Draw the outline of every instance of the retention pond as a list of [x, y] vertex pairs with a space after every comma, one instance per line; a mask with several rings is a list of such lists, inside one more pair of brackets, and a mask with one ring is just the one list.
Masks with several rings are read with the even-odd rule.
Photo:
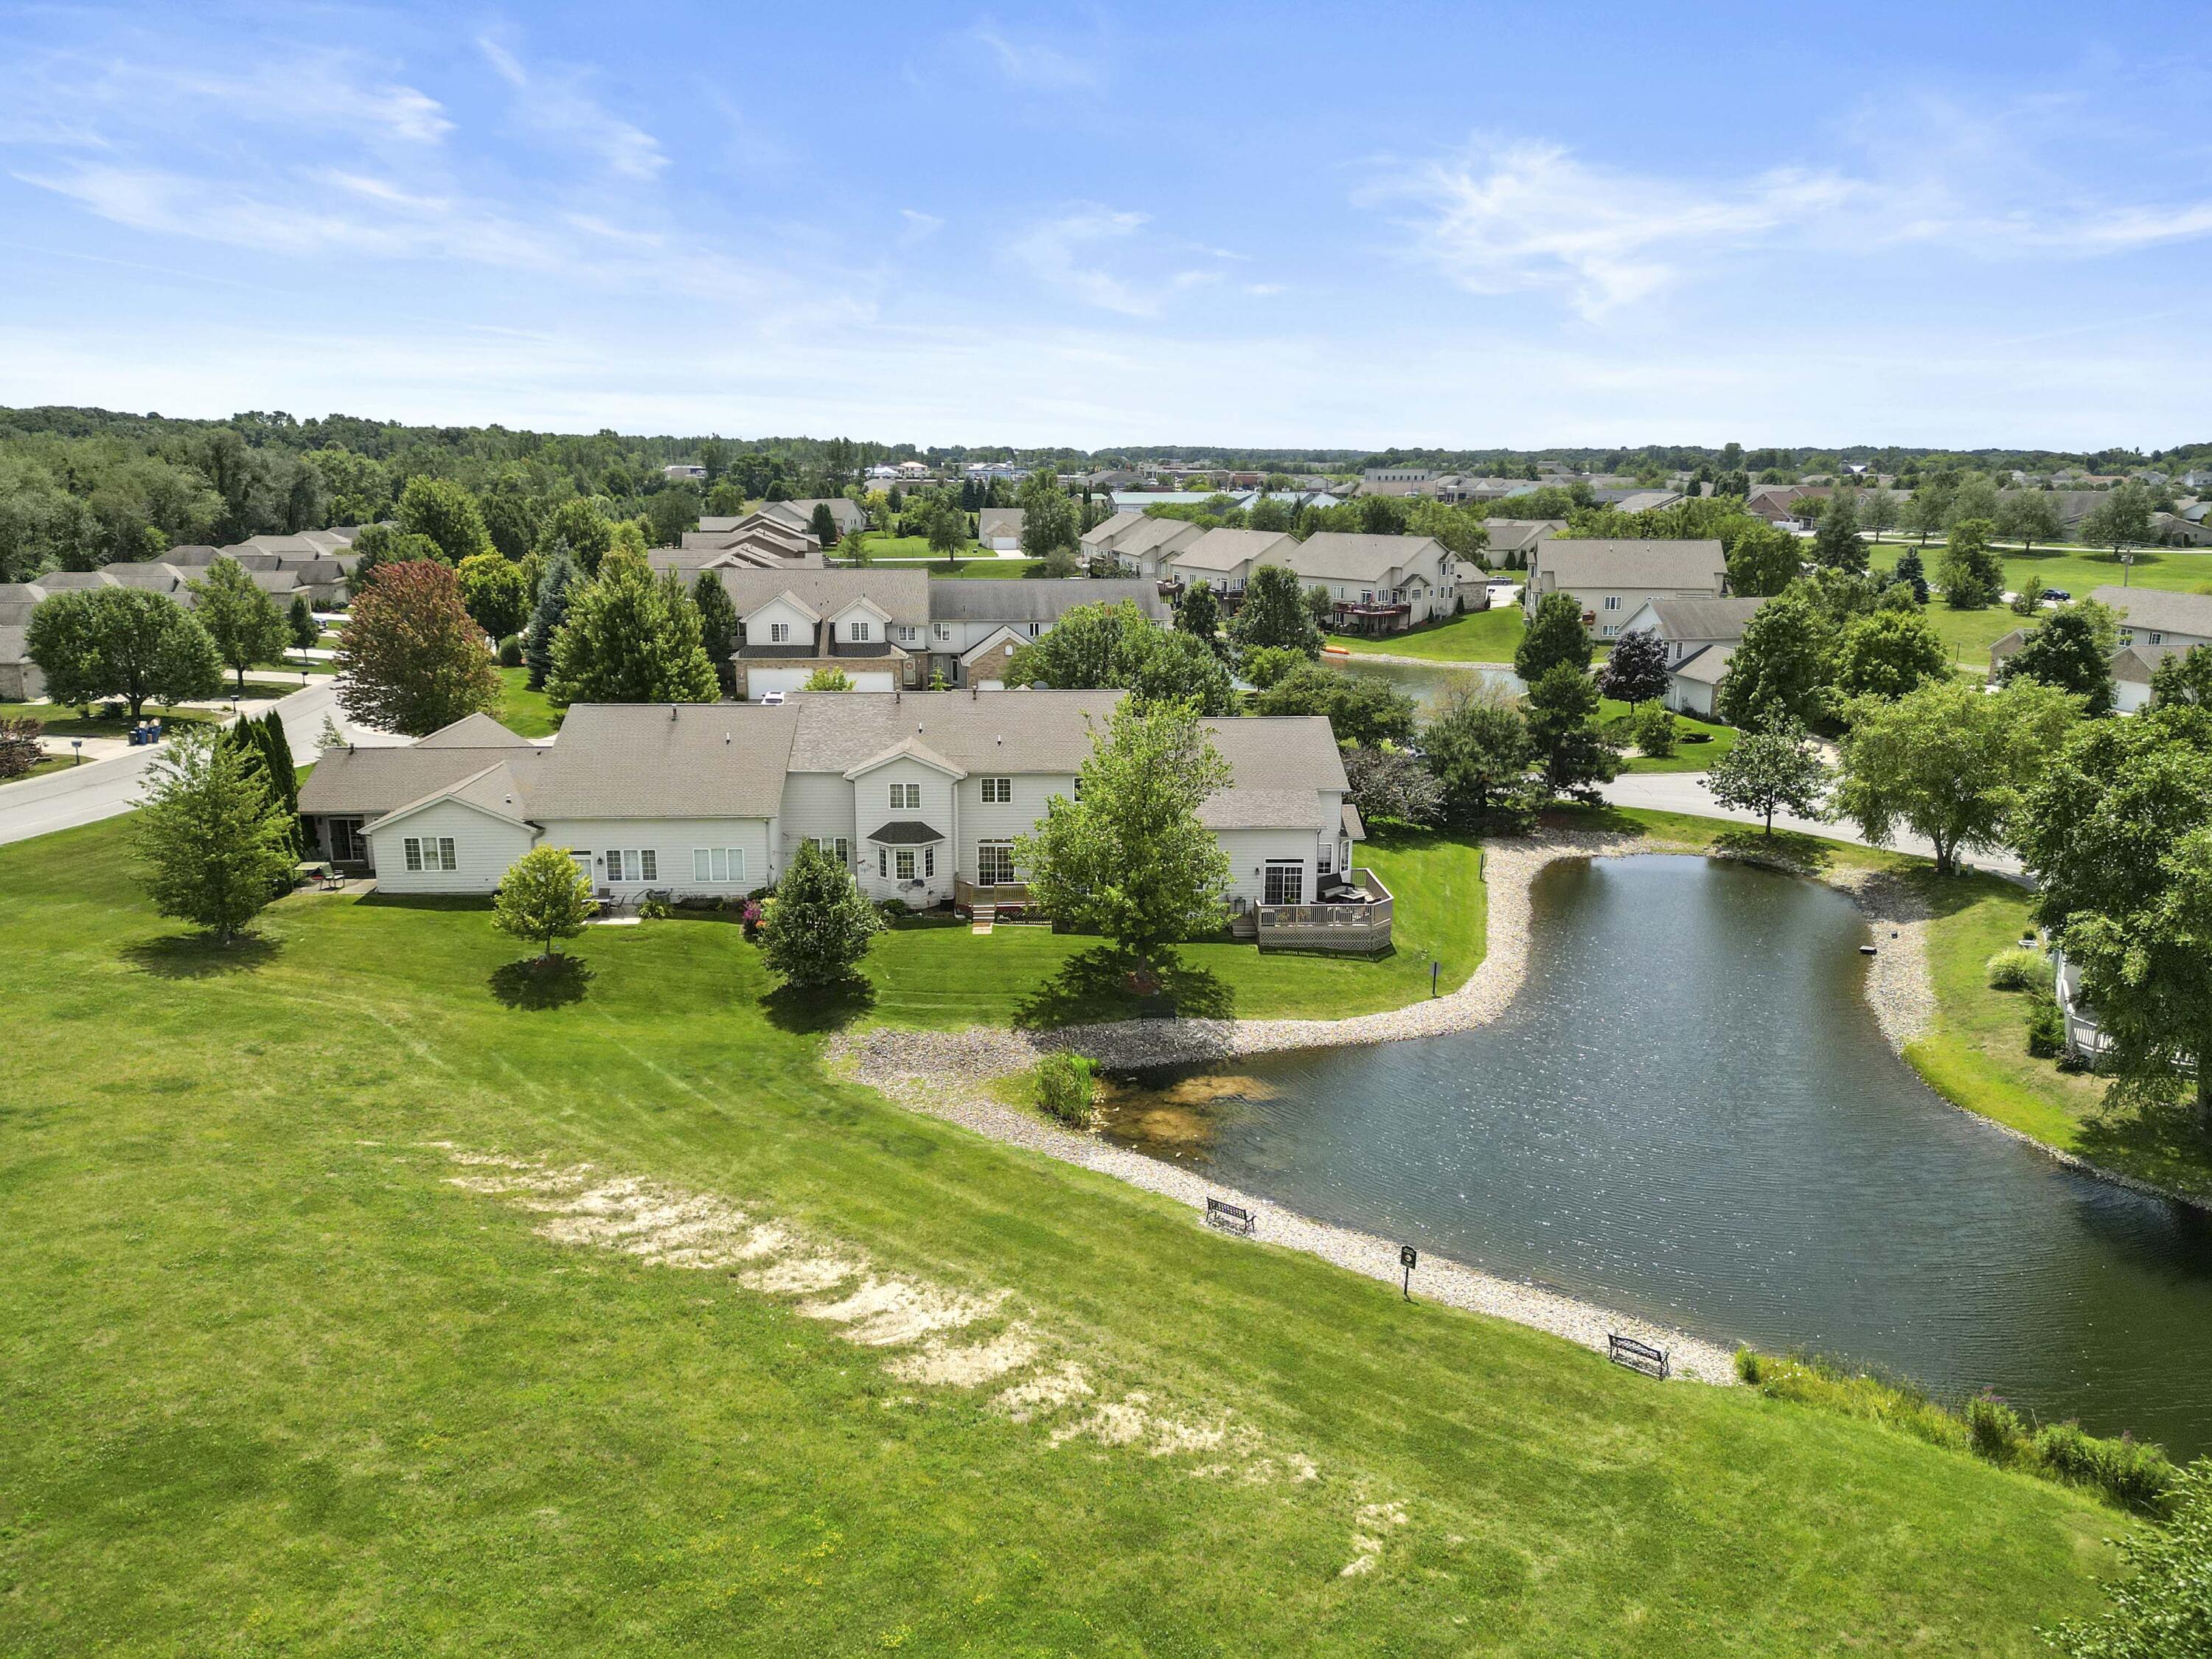
[[1863, 996], [1867, 928], [1847, 896], [1811, 882], [1724, 860], [1644, 855], [1555, 864], [1538, 880], [1528, 978], [1511, 1010], [1492, 1026], [1458, 1036], [1239, 1060], [1231, 1073], [1133, 1079], [1114, 1096], [1108, 1133], [1119, 1141], [1304, 1211], [1722, 1340], [1821, 1353], [1907, 1376], [1951, 1399], [1987, 1386], [2045, 1419], [2075, 1417], [2095, 1432], [2135, 1431], [2185, 1457], [2212, 1449], [2212, 1230], [2199, 1213], [2069, 1170], [1936, 1097], [1887, 1046]]

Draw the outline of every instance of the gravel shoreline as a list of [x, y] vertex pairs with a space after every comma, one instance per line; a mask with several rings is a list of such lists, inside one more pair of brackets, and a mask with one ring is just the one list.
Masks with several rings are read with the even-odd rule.
[[[1258, 1236], [1388, 1283], [1399, 1279], [1397, 1244], [1353, 1229], [1321, 1223], [1267, 1199], [1224, 1188], [1191, 1171], [1025, 1115], [979, 1092], [984, 1081], [1026, 1070], [1049, 1049], [1075, 1049], [1117, 1069], [1188, 1065], [1294, 1048], [1382, 1042], [1474, 1029], [1495, 1020], [1511, 1004], [1526, 975], [1534, 878], [1554, 860], [1710, 850], [1656, 842], [1646, 838], [1585, 830], [1485, 848], [1489, 921], [1486, 957], [1465, 985], [1451, 994], [1398, 1010], [1335, 1020], [1182, 1020], [1098, 1024], [1031, 1033], [981, 1027], [951, 1032], [880, 1030], [833, 1038], [830, 1053], [857, 1078], [908, 1107], [998, 1139], [1110, 1176], [1201, 1210], [1209, 1195], [1242, 1204], [1259, 1218]], [[1513, 1321], [1603, 1352], [1609, 1332], [1635, 1336], [1669, 1350], [1676, 1374], [1723, 1386], [1735, 1382], [1729, 1348], [1590, 1303], [1431, 1255], [1418, 1271], [1425, 1298]], [[1926, 911], [1895, 878], [1848, 871], [1820, 877], [1853, 896], [1878, 940], [1866, 990], [1887, 1041], [1899, 1051], [1933, 1023], [1933, 994], [1925, 948]]]

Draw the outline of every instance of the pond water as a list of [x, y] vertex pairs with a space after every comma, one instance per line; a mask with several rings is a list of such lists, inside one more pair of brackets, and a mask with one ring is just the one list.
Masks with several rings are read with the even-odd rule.
[[1425, 716], [1452, 678], [1470, 674], [1517, 697], [1525, 689], [1523, 682], [1507, 665], [1471, 663], [1430, 665], [1394, 662], [1378, 662], [1357, 655], [1322, 658], [1328, 665], [1384, 678], [1411, 696]]
[[2095, 1432], [2134, 1431], [2186, 1456], [2212, 1449], [2212, 1230], [2198, 1214], [2070, 1172], [1939, 1099], [1888, 1048], [1863, 998], [1865, 926], [1847, 897], [1817, 884], [1723, 861], [1644, 855], [1553, 865], [1538, 881], [1528, 976], [1512, 1009], [1492, 1027], [1449, 1037], [1241, 1060], [1231, 1074], [1151, 1080], [1116, 1098], [1108, 1133], [1301, 1210], [1724, 1341], [1821, 1352], [1909, 1376], [1948, 1398], [1988, 1386], [2045, 1419], [2076, 1417]]

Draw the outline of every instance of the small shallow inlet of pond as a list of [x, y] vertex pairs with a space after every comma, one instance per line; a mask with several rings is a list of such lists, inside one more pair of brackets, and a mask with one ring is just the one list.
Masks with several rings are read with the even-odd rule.
[[2212, 1449], [2212, 1230], [2197, 1213], [2069, 1171], [1936, 1097], [1886, 1044], [1863, 995], [1867, 928], [1847, 896], [1809, 881], [1723, 860], [1642, 855], [1554, 864], [1538, 879], [1528, 979], [1509, 1013], [1488, 1028], [1451, 1036], [1243, 1060], [1210, 1073], [1126, 1079], [1109, 1097], [1109, 1136], [1299, 1210], [1724, 1341], [1820, 1352], [1911, 1378], [1952, 1400], [1987, 1385], [2045, 1419], [2075, 1417], [2095, 1432], [2130, 1431], [2187, 1456]]

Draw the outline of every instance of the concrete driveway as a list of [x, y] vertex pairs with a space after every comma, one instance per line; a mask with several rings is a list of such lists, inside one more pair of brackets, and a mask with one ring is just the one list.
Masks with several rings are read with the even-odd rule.
[[[145, 773], [166, 746], [156, 744], [0, 787], [0, 845], [94, 822], [132, 809], [139, 803]], [[326, 681], [289, 695], [275, 702], [296, 761], [303, 764], [316, 759], [318, 738], [325, 716], [334, 720], [348, 739], [368, 746], [392, 745], [407, 739], [349, 723], [337, 708], [334, 687]]]

